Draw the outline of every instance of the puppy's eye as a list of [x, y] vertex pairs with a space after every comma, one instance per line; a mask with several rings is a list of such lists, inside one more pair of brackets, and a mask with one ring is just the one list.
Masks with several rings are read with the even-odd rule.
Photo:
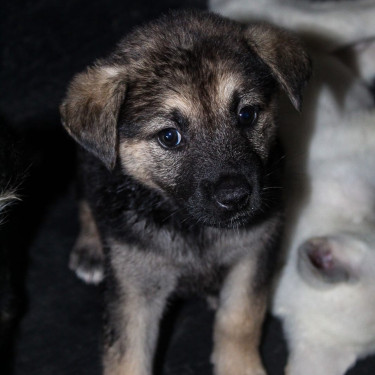
[[252, 106], [245, 106], [239, 111], [238, 118], [238, 122], [240, 126], [245, 127], [251, 126], [256, 124], [258, 117], [258, 110], [256, 107]]
[[162, 147], [170, 149], [179, 146], [181, 143], [182, 137], [180, 133], [177, 129], [173, 128], [166, 128], [168, 129], [164, 129], [158, 133], [158, 140]]

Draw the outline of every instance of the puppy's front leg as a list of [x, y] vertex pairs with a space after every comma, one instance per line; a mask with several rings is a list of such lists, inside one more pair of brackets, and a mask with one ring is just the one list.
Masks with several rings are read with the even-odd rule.
[[230, 272], [223, 286], [220, 297], [220, 305], [216, 315], [214, 338], [214, 350], [212, 358], [215, 370], [215, 375], [265, 375], [265, 371], [262, 365], [258, 349], [260, 341], [261, 329], [266, 308], [266, 296], [255, 292], [252, 284], [255, 272], [255, 261], [252, 259], [246, 259], [238, 263]]
[[69, 264], [69, 268], [75, 272], [77, 276], [87, 283], [92, 284], [98, 284], [103, 280], [104, 272], [103, 268], [104, 256], [100, 237], [95, 220], [90, 207], [86, 200], [81, 200], [79, 203], [79, 210], [80, 232], [70, 256]]
[[104, 369], [104, 375], [151, 375], [153, 358], [159, 328], [160, 320], [166, 300], [174, 288], [175, 284], [173, 272], [157, 261], [149, 254], [143, 252], [139, 254], [133, 253], [130, 259], [113, 260], [112, 263], [117, 263], [113, 268], [109, 267], [106, 296], [107, 320], [105, 328]]

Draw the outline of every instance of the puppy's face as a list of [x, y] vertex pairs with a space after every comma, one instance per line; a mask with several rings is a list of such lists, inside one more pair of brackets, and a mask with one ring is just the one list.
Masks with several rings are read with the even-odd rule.
[[194, 46], [187, 50], [175, 51], [173, 56], [163, 57], [161, 53], [159, 58], [145, 70], [134, 69], [119, 121], [119, 159], [125, 171], [142, 183], [171, 197], [196, 220], [209, 225], [232, 225], [250, 218], [261, 206], [261, 196], [268, 155], [273, 144], [275, 131], [273, 98], [276, 84], [268, 68], [246, 49], [228, 46], [224, 49], [215, 50], [211, 43], [201, 46]]
[[[267, 190], [267, 176], [271, 173], [269, 159], [275, 144], [276, 125], [274, 119], [275, 100], [279, 85], [284, 88], [296, 106], [300, 105], [300, 92], [309, 73], [308, 60], [292, 37], [279, 30], [261, 26], [246, 29], [237, 24], [212, 15], [183, 13], [162, 20], [136, 32], [123, 42], [112, 57], [73, 81], [62, 111], [68, 130], [81, 144], [100, 158], [110, 167], [118, 160], [125, 172], [139, 182], [171, 198], [195, 221], [208, 225], [227, 227], [245, 223], [264, 208], [263, 192]], [[284, 58], [271, 49], [277, 47], [280, 42], [284, 43]], [[94, 127], [92, 122], [101, 122]], [[276, 68], [278, 59], [281, 66]], [[285, 58], [290, 66], [286, 67]]]

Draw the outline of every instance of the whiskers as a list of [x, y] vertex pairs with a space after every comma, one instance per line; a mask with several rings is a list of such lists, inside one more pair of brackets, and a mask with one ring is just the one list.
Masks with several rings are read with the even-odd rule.
[[286, 155], [282, 155], [281, 157], [276, 160], [272, 163], [272, 168], [265, 176], [266, 178], [270, 177], [276, 173], [280, 173], [280, 169], [282, 168], [281, 164], [285, 162], [284, 161], [286, 157]]
[[264, 187], [263, 186], [262, 191], [273, 190], [271, 189], [277, 190], [281, 190], [285, 187], [281, 186], [266, 186], [268, 187]]
[[16, 191], [14, 190], [12, 191], [3, 191], [0, 195], [0, 223], [1, 225], [4, 221], [3, 212], [4, 214], [5, 209], [14, 203], [20, 200], [19, 196], [16, 195]]

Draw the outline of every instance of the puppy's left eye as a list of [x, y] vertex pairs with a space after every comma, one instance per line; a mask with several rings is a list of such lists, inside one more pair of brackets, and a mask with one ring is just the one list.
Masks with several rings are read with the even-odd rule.
[[245, 106], [239, 111], [238, 118], [238, 122], [240, 126], [245, 127], [255, 125], [258, 119], [258, 108], [257, 108], [253, 106]]
[[166, 128], [168, 129], [164, 129], [158, 133], [158, 140], [162, 147], [169, 149], [178, 147], [181, 143], [182, 139], [182, 137], [180, 133], [177, 129], [173, 128]]

